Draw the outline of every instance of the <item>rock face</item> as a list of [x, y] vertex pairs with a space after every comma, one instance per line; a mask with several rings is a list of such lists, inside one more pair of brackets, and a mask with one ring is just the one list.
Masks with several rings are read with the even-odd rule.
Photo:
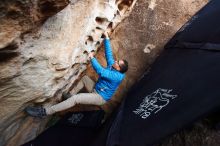
[[[114, 31], [111, 36], [112, 48], [113, 46], [116, 58], [125, 59], [129, 62], [129, 69], [127, 73], [126, 72], [126, 77], [115, 96], [113, 97], [112, 101], [105, 105], [103, 108], [109, 110], [120, 102], [123, 97], [125, 97], [127, 92], [132, 85], [139, 79], [152, 63], [162, 50], [163, 47], [166, 43], [181, 27], [193, 15], [209, 1], [207, 0], [167, 0], [138, 0], [135, 5], [130, 15], [121, 23], [117, 27]], [[99, 60], [105, 64], [103, 56], [103, 49], [101, 49], [102, 53], [98, 55]], [[92, 69], [88, 69], [88, 74], [94, 75], [94, 73]]]
[[[33, 138], [43, 130], [48, 119], [38, 119], [29, 117], [23, 113], [23, 109], [28, 105], [36, 104], [39, 102], [45, 102], [46, 106], [60, 100], [62, 92], [70, 90], [78, 79], [80, 79], [88, 64], [88, 54], [92, 49], [97, 50], [103, 41], [102, 34], [106, 30], [112, 32], [112, 44], [116, 58], [124, 58], [128, 60], [130, 66], [125, 80], [111, 102], [104, 106], [109, 112], [114, 104], [119, 102], [126, 92], [131, 86], [143, 73], [148, 66], [156, 57], [167, 40], [201, 7], [208, 1], [206, 0], [147, 0], [108, 0], [70, 0], [69, 5], [67, 0], [40, 0], [36, 1], [28, 0], [23, 1], [19, 0], [1, 1], [0, 8], [0, 86], [0, 145], [14, 146], [19, 145]], [[101, 63], [105, 64], [103, 56], [103, 49], [101, 48], [97, 56]], [[94, 79], [97, 77], [89, 66], [87, 73]], [[128, 18], [122, 21], [127, 16]]]
[[65, 0], [56, 1], [54, 0], [40, 0], [36, 1], [27, 0], [25, 1], [15, 0], [1, 2], [0, 7], [2, 8], [0, 11], [1, 16], [0, 25], [0, 92], [1, 90], [0, 99], [0, 145], [19, 145], [33, 138], [43, 130], [48, 119], [41, 120], [28, 117], [23, 113], [23, 109], [28, 105], [46, 101], [45, 104], [51, 104], [59, 100], [61, 93], [70, 89], [75, 81], [80, 77], [81, 73], [85, 70], [88, 63], [88, 54], [93, 48], [95, 51], [102, 41], [101, 35], [106, 29], [111, 30], [125, 17], [129, 14], [135, 1], [131, 0], [127, 1], [104, 0], [79, 0], [81, 1], [73, 0], [69, 2]]
[[0, 38], [0, 48], [2, 48], [6, 47], [11, 44], [11, 42], [17, 38], [22, 34], [33, 28], [37, 25], [39, 25], [49, 17], [55, 14], [65, 7], [70, 2], [67, 0], [58, 1], [54, 0], [36, 0], [38, 1], [30, 0], [2, 0], [0, 4], [0, 33], [1, 31]]

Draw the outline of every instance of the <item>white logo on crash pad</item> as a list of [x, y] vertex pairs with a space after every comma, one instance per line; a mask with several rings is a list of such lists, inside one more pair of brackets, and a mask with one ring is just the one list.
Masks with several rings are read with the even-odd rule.
[[149, 95], [146, 96], [143, 100], [143, 101], [137, 109], [133, 111], [134, 113], [138, 115], [142, 118], [145, 119], [149, 117], [152, 113], [156, 113], [155, 114], [161, 110], [170, 103], [170, 100], [174, 99], [178, 96], [176, 95], [171, 94], [172, 90], [173, 89], [162, 89], [160, 88], [158, 89]]
[[85, 116], [81, 113], [77, 113], [79, 114], [72, 114], [72, 115], [69, 119], [68, 117], [68, 121], [72, 124], [77, 124], [80, 120], [81, 122], [81, 119]]

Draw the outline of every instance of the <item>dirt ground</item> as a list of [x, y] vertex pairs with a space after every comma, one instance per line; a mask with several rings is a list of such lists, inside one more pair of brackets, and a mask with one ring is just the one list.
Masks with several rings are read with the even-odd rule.
[[154, 146], [220, 146], [220, 115], [219, 117], [220, 112], [216, 112], [202, 120], [195, 123], [182, 130], [175, 134], [167, 138], [160, 143], [160, 144]]

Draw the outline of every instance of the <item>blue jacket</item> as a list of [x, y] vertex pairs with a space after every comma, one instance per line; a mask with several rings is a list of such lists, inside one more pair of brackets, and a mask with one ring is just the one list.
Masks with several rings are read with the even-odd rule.
[[105, 39], [104, 42], [105, 51], [105, 55], [107, 63], [107, 67], [105, 67], [105, 68], [100, 65], [96, 58], [93, 58], [91, 61], [93, 67], [96, 72], [99, 76], [99, 78], [95, 86], [95, 88], [96, 92], [100, 95], [107, 101], [111, 98], [124, 78], [125, 76], [126, 75], [114, 69], [112, 66], [114, 63], [115, 62], [113, 56], [112, 50], [109, 39]]

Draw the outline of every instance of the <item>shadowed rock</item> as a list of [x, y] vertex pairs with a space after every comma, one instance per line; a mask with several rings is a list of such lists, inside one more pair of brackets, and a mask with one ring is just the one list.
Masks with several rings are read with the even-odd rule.
[[[29, 0], [22, 1], [16, 0], [2, 1], [0, 5], [0, 65], [0, 112], [0, 145], [19, 145], [33, 138], [44, 129], [47, 119], [39, 120], [35, 123], [30, 124], [32, 119], [23, 113], [23, 109], [29, 105], [42, 104], [39, 102], [44, 102], [45, 106], [59, 102], [62, 92], [68, 91], [73, 86], [75, 82], [81, 78], [82, 74], [85, 70], [88, 63], [88, 54], [91, 50], [95, 50], [100, 46], [103, 39], [101, 35], [107, 29], [111, 32], [131, 11], [133, 5], [125, 8], [128, 11], [118, 13], [118, 6], [121, 2], [97, 0], [93, 1], [89, 0], [72, 0], [69, 2], [65, 0], [58, 1], [52, 0], [48, 1], [44, 0], [33, 1]], [[104, 21], [100, 23], [96, 18], [102, 18]], [[110, 23], [112, 27], [108, 27]], [[130, 1], [134, 4], [135, 1]]]

